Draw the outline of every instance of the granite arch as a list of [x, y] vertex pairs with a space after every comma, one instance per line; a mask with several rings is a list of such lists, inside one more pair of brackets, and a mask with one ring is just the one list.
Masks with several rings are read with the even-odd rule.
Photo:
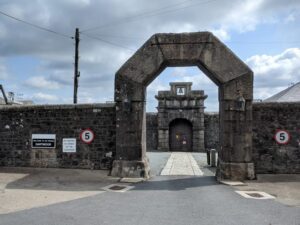
[[252, 110], [253, 88], [253, 71], [218, 39], [211, 32], [194, 32], [196, 33], [160, 34], [154, 34], [117, 72], [115, 78], [116, 126], [116, 154], [111, 175], [123, 177], [149, 177], [149, 167], [146, 155], [146, 125], [145, 108], [146, 88], [166, 67], [191, 66], [196, 66], [201, 70], [218, 86], [219, 92], [220, 135], [219, 159], [217, 176], [221, 179], [233, 179], [238, 180], [251, 179], [255, 177], [252, 156]]

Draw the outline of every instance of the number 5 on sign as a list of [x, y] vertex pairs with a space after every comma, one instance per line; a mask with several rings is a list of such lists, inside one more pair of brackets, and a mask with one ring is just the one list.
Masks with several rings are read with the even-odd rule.
[[90, 129], [87, 129], [83, 130], [80, 134], [80, 138], [82, 142], [89, 144], [93, 141], [95, 136], [93, 131]]
[[275, 141], [279, 144], [287, 144], [289, 142], [290, 138], [290, 134], [285, 130], [277, 130], [274, 137]]

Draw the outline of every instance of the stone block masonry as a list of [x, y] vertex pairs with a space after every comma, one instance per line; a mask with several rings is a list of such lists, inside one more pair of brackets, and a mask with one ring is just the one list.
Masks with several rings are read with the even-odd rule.
[[[33, 106], [4, 106], [0, 107], [0, 166], [19, 166], [72, 168], [105, 169], [110, 167], [116, 151], [116, 113], [114, 104], [92, 104], [90, 105], [55, 105]], [[257, 173], [300, 173], [300, 103], [255, 103], [253, 106], [253, 157], [255, 165], [255, 169]], [[204, 113], [204, 137], [206, 149], [214, 148], [218, 149], [219, 119], [218, 114], [214, 113]], [[147, 151], [157, 150], [158, 138], [158, 122], [156, 113], [147, 113]], [[56, 134], [56, 147], [51, 149], [39, 149], [31, 147], [31, 134]], [[291, 138], [289, 143], [285, 145], [278, 145], [274, 139], [274, 135], [277, 129], [282, 129], [287, 130], [290, 134]], [[76, 138], [77, 144], [76, 153], [62, 153], [62, 138]], [[79, 137], [80, 132], [87, 128], [93, 129], [95, 136], [95, 140], [90, 144], [86, 144], [81, 141]]]
[[[257, 173], [300, 173], [300, 102], [287, 103], [257, 103], [253, 105], [253, 155]], [[279, 129], [286, 130], [290, 135], [290, 141], [286, 144], [278, 144], [274, 139], [275, 132]]]
[[[253, 159], [255, 166], [256, 173], [262, 174], [265, 173], [275, 174], [283, 173], [287, 174], [296, 173], [300, 173], [300, 103], [253, 103]], [[205, 148], [214, 148], [218, 145], [219, 121], [218, 114], [206, 113], [205, 116]], [[277, 144], [274, 138], [275, 133], [277, 129], [282, 129], [288, 131], [290, 135], [290, 142], [284, 145]]]
[[[0, 166], [21, 166], [44, 167], [78, 168], [99, 169], [110, 168], [112, 159], [115, 154], [115, 136], [116, 132], [115, 127], [115, 104], [91, 104], [89, 105], [48, 105], [26, 106], [6, 106], [0, 107]], [[31, 148], [31, 142], [32, 134], [56, 134], [56, 147], [51, 149], [41, 148]], [[62, 150], [62, 142], [63, 138], [76, 138], [77, 145], [76, 148], [76, 153], [64, 153]], [[83, 143], [79, 137], [81, 131], [89, 127], [95, 134], [95, 138], [92, 143], [88, 144]]]
[[147, 113], [146, 116], [146, 128], [147, 126], [146, 132], [147, 140], [146, 138], [147, 144], [147, 151], [155, 151], [157, 150], [158, 138], [158, 128], [157, 113]]
[[218, 150], [219, 144], [219, 113], [217, 112], [207, 112], [205, 113], [204, 114], [204, 129], [205, 127], [204, 133], [204, 137], [205, 149], [207, 150], [214, 149]]

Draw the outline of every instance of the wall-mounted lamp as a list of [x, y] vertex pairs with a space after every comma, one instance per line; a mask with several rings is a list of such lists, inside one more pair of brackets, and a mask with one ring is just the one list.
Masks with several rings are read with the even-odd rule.
[[245, 100], [243, 96], [241, 95], [236, 99], [235, 103], [236, 107], [235, 106], [236, 111], [245, 111]]
[[124, 99], [123, 103], [123, 107], [124, 111], [129, 112], [131, 111], [131, 100], [130, 102], [127, 98], [125, 99]]

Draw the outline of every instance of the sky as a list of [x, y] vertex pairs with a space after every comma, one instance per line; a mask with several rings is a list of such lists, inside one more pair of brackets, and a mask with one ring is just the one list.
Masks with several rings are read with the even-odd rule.
[[[172, 33], [206, 31], [210, 31], [229, 47], [232, 51], [254, 71], [254, 99], [265, 99], [282, 90], [300, 81], [300, 0], [148, 0], [29, 0], [0, 0], [0, 82], [4, 87], [6, 92], [15, 92], [15, 100], [33, 100], [35, 104], [73, 104], [74, 48], [74, 35], [76, 26], [80, 29], [79, 60], [79, 67], [80, 73], [78, 95], [78, 103], [101, 103], [114, 100], [114, 79], [116, 71], [122, 66], [149, 37], [156, 33]], [[193, 82], [193, 90], [204, 90], [208, 97], [205, 101], [206, 111], [218, 111], [218, 87], [196, 67], [176, 67], [165, 69], [147, 88], [147, 111], [156, 112], [157, 101], [154, 97], [159, 90], [169, 90], [169, 82], [180, 81]]]

